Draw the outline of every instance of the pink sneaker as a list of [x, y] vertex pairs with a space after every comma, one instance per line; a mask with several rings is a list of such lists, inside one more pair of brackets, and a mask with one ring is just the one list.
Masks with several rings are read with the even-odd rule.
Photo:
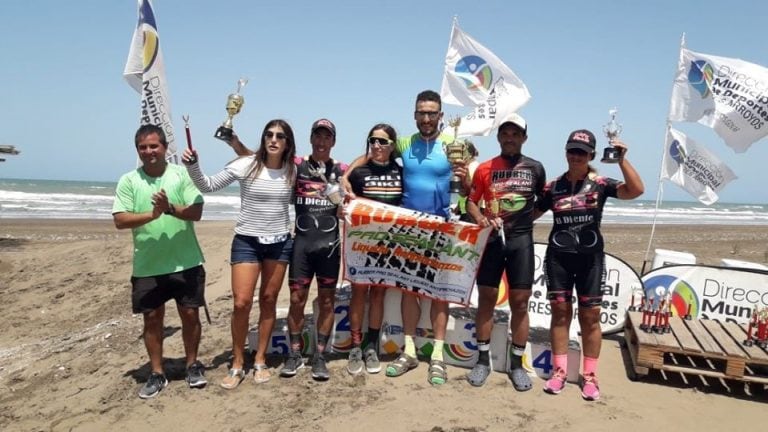
[[564, 388], [566, 381], [566, 373], [562, 368], [557, 368], [550, 378], [546, 382], [544, 386], [544, 391], [550, 394], [556, 395], [560, 393]]
[[600, 394], [597, 377], [592, 373], [584, 376], [582, 384], [582, 396], [584, 400], [591, 401], [596, 401], [600, 399]]

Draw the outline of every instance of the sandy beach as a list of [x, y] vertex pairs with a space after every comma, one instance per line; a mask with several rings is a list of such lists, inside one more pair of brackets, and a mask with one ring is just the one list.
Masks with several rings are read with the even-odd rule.
[[[213, 324], [204, 323], [199, 359], [207, 366], [208, 387], [197, 390], [188, 389], [184, 381], [184, 364], [179, 321], [174, 307], [168, 307], [166, 317], [165, 366], [171, 383], [157, 398], [144, 401], [136, 393], [150, 372], [141, 335], [142, 319], [130, 312], [131, 232], [116, 230], [110, 221], [0, 219], [0, 377], [0, 430], [12, 431], [197, 430], [333, 431], [355, 429], [377, 431], [491, 431], [512, 429], [597, 431], [604, 430], [721, 430], [739, 423], [746, 429], [765, 427], [766, 394], [751, 395], [738, 385], [725, 386], [716, 379], [684, 381], [679, 375], [654, 373], [639, 383], [628, 379], [627, 355], [620, 347], [618, 335], [603, 342], [600, 366], [602, 400], [590, 403], [582, 401], [577, 386], [569, 385], [559, 397], [542, 393], [542, 380], [535, 379], [533, 391], [518, 394], [504, 374], [494, 373], [483, 388], [472, 388], [463, 377], [467, 370], [450, 367], [448, 384], [433, 389], [426, 381], [426, 362], [401, 378], [386, 378], [383, 373], [352, 378], [344, 371], [345, 357], [330, 361], [331, 379], [327, 382], [314, 382], [307, 371], [292, 379], [276, 378], [262, 385], [247, 380], [233, 392], [221, 389], [217, 384], [227, 371], [230, 354], [229, 318], [231, 307], [228, 261], [233, 222], [200, 222], [196, 229], [207, 261], [207, 298]], [[653, 247], [691, 252], [704, 264], [719, 264], [721, 257], [764, 263], [768, 260], [768, 229], [763, 226], [657, 226]], [[650, 233], [648, 225], [605, 225], [606, 250], [640, 271]], [[536, 226], [536, 241], [546, 241], [549, 225]], [[288, 307], [288, 292], [284, 286], [279, 306]], [[269, 366], [280, 367], [281, 359], [273, 358]], [[250, 320], [257, 320], [256, 306]]]

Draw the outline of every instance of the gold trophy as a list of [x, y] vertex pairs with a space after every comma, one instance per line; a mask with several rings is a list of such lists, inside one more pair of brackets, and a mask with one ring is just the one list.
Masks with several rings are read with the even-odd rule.
[[[466, 141], [458, 139], [458, 129], [461, 123], [461, 117], [456, 117], [449, 119], [449, 126], [454, 129], [454, 137], [452, 142], [443, 144], [445, 154], [448, 160], [452, 165], [469, 159], [469, 154]], [[462, 190], [461, 179], [454, 174], [450, 180], [450, 186], [449, 190], [452, 195], [457, 194]]]
[[[622, 126], [616, 122], [616, 115], [619, 111], [615, 108], [609, 110], [609, 114], [611, 115], [611, 120], [603, 127], [603, 131], [610, 143], [614, 138], [618, 137], [622, 130]], [[602, 163], [617, 163], [621, 160], [621, 155], [620, 151], [611, 145], [610, 145], [604, 149], [603, 157], [601, 160]]]
[[240, 93], [241, 89], [248, 83], [248, 78], [242, 78], [238, 80], [237, 89], [235, 93], [229, 94], [227, 99], [226, 110], [228, 114], [228, 118], [224, 122], [215, 132], [214, 137], [229, 143], [231, 141], [233, 134], [233, 117], [240, 112], [244, 104], [244, 98]]

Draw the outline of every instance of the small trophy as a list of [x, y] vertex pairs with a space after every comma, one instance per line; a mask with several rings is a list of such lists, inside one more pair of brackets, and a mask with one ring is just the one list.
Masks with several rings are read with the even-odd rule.
[[336, 174], [332, 172], [330, 175], [330, 179], [326, 178], [325, 173], [324, 174], [325, 169], [324, 164], [317, 167], [311, 166], [307, 169], [312, 177], [318, 177], [324, 183], [324, 187], [321, 196], [329, 200], [332, 204], [337, 205], [343, 201], [344, 195], [344, 191], [340, 186], [336, 177]]
[[238, 84], [236, 92], [229, 95], [227, 99], [226, 110], [228, 114], [228, 118], [224, 122], [215, 132], [214, 137], [229, 143], [231, 141], [233, 134], [233, 117], [240, 112], [244, 104], [244, 98], [240, 93], [241, 89], [248, 83], [248, 78], [242, 78], [238, 80]]
[[[444, 151], [449, 162], [453, 164], [467, 160], [468, 152], [466, 141], [462, 141], [458, 140], [458, 129], [461, 123], [461, 117], [454, 117], [447, 122], [454, 130], [454, 140], [450, 143], [444, 143]], [[457, 175], [452, 175], [450, 182], [450, 186], [449, 190], [452, 195], [457, 194], [462, 190], [461, 185], [461, 180]]]
[[[611, 120], [603, 127], [603, 131], [609, 142], [618, 137], [622, 130], [622, 126], [616, 122], [616, 115], [619, 111], [615, 108], [609, 110], [609, 114], [611, 115]], [[607, 163], [618, 163], [621, 158], [621, 151], [610, 145], [604, 149], [603, 157], [600, 162]]]

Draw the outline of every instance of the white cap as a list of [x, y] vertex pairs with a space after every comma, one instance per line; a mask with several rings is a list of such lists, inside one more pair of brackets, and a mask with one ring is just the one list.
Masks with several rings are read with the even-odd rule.
[[499, 124], [499, 130], [507, 123], [511, 123], [517, 126], [521, 129], [527, 134], [527, 123], [523, 117], [516, 113], [511, 113], [504, 118]]

